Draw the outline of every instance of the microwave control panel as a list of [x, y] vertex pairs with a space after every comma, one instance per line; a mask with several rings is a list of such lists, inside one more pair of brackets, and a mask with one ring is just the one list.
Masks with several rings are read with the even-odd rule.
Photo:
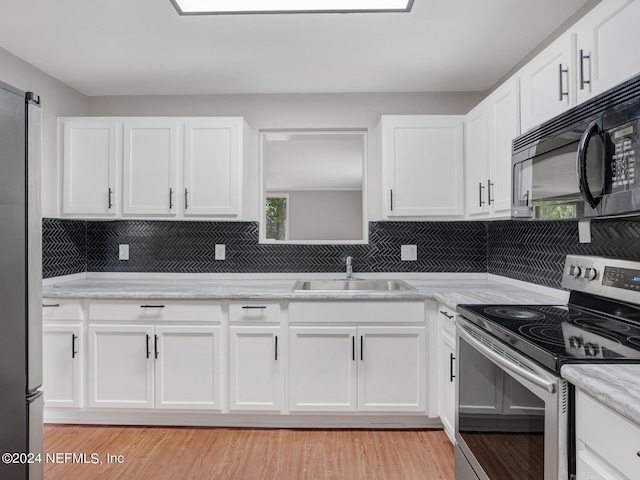
[[614, 146], [614, 151], [611, 160], [612, 183], [611, 185], [613, 193], [627, 190], [634, 188], [636, 180], [640, 173], [637, 168], [636, 157], [636, 151], [639, 150], [640, 144], [639, 132], [640, 122], [637, 120], [616, 128], [609, 131], [610, 138]]

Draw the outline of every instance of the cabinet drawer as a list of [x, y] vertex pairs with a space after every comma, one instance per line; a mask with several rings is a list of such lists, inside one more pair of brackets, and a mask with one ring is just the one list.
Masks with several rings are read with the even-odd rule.
[[345, 323], [364, 322], [368, 324], [381, 323], [423, 323], [425, 319], [425, 307], [422, 301], [411, 302], [403, 301], [347, 301], [343, 302], [321, 301], [306, 301], [304, 302], [291, 302], [289, 306], [289, 317], [291, 322], [304, 323], [321, 323], [332, 322]]
[[80, 299], [63, 299], [57, 298], [53, 299], [43, 298], [42, 302], [43, 308], [43, 312], [42, 316], [44, 321], [53, 320], [80, 320], [82, 313], [82, 304]]
[[230, 303], [230, 322], [250, 322], [254, 321], [262, 323], [268, 322], [279, 323], [280, 321], [280, 307], [279, 303], [271, 302], [243, 302], [239, 303]]
[[640, 469], [640, 426], [627, 419], [583, 392], [578, 391], [577, 400], [577, 426], [578, 454], [580, 455], [588, 449], [604, 460], [608, 464], [616, 468], [621, 473], [629, 478], [636, 478]]
[[172, 321], [178, 320], [183, 321], [203, 321], [216, 323], [221, 321], [221, 309], [220, 304], [206, 301], [176, 301], [154, 300], [92, 300], [89, 304], [89, 320], [94, 321], [116, 321], [120, 320], [151, 321], [161, 321], [165, 320]]

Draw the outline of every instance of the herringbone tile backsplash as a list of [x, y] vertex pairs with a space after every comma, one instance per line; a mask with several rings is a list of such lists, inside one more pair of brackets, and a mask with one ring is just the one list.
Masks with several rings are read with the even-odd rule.
[[[369, 242], [365, 245], [267, 245], [258, 243], [258, 224], [254, 222], [150, 221], [125, 220], [117, 221], [85, 221], [47, 218], [43, 222], [43, 274], [45, 278], [84, 272], [269, 273], [344, 272], [344, 259], [349, 255], [354, 257], [354, 272], [487, 272], [552, 287], [559, 288], [564, 256], [569, 253], [640, 259], [640, 219], [629, 220], [601, 220], [592, 222], [592, 244], [579, 244], [576, 222], [508, 221], [484, 222], [371, 222], [369, 226]], [[401, 244], [417, 244], [419, 259], [415, 262], [400, 261]], [[225, 243], [227, 260], [217, 262], [214, 257], [215, 243]], [[118, 261], [118, 244], [130, 244], [130, 261]]]

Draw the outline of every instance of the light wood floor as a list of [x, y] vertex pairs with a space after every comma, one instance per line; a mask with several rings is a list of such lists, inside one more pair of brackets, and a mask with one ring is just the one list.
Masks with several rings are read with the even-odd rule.
[[[88, 463], [92, 453], [97, 453], [102, 464], [65, 463], [61, 464], [44, 463], [45, 480], [239, 480], [414, 480], [454, 480], [453, 449], [445, 434], [439, 430], [314, 430], [142, 427], [45, 425], [45, 453], [86, 453]], [[124, 457], [124, 464], [106, 464], [107, 453]]]

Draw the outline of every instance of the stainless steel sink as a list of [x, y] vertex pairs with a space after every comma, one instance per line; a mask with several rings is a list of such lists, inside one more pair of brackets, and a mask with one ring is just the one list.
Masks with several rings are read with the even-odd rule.
[[392, 280], [374, 279], [370, 280], [358, 279], [346, 279], [342, 280], [302, 280], [296, 281], [292, 289], [295, 292], [380, 292], [415, 291], [415, 289], [405, 282], [401, 280]]

